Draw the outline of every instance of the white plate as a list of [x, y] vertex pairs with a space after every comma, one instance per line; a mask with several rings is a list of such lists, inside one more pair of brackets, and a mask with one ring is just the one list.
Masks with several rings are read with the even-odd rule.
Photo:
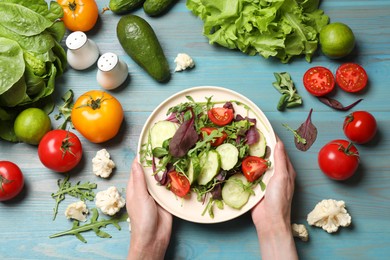
[[[267, 142], [267, 146], [271, 148], [271, 153], [269, 158], [271, 161], [271, 167], [262, 178], [266, 185], [274, 172], [273, 166], [273, 152], [276, 141], [275, 135], [271, 125], [264, 114], [252, 101], [240, 94], [226, 88], [210, 86], [202, 86], [187, 89], [177, 93], [167, 99], [158, 106], [152, 113], [147, 120], [142, 130], [138, 146], [138, 153], [140, 153], [142, 145], [147, 143], [149, 130], [156, 122], [166, 119], [168, 109], [183, 102], [188, 102], [187, 96], [191, 96], [195, 101], [204, 102], [206, 97], [213, 97], [211, 101], [226, 101], [235, 100], [243, 103], [251, 108], [249, 111], [233, 103], [236, 114], [240, 114], [244, 117], [257, 118], [257, 128], [261, 130], [265, 137]], [[148, 189], [150, 194], [156, 201], [160, 205], [173, 215], [185, 220], [198, 223], [217, 223], [227, 221], [235, 218], [247, 212], [261, 200], [265, 192], [260, 190], [260, 184], [254, 189], [255, 195], [250, 197], [248, 203], [239, 210], [231, 208], [225, 204], [223, 211], [214, 206], [214, 218], [211, 218], [207, 212], [203, 216], [201, 215], [207, 205], [198, 201], [194, 193], [188, 198], [183, 199], [176, 196], [164, 187], [157, 184], [153, 176], [151, 167], [144, 167]]]

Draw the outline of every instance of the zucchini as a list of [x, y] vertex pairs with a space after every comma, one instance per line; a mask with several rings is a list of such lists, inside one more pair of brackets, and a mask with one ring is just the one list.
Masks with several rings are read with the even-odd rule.
[[216, 149], [216, 150], [219, 154], [221, 158], [221, 167], [222, 169], [227, 171], [232, 169], [237, 164], [238, 160], [239, 152], [237, 148], [237, 147], [232, 144], [228, 143], [226, 143], [219, 145]]
[[146, 0], [110, 0], [109, 5], [109, 9], [113, 12], [117, 14], [124, 14], [133, 11], [139, 7], [141, 7], [145, 1]]
[[258, 142], [249, 146], [249, 155], [254, 156], [260, 157], [264, 157], [266, 153], [266, 140], [264, 135], [261, 131], [257, 129], [259, 133], [260, 137]]
[[201, 170], [199, 175], [197, 179], [198, 184], [201, 185], [205, 185], [209, 182], [219, 173], [220, 169], [221, 162], [219, 153], [214, 150], [210, 150], [202, 155], [200, 159]]
[[171, 7], [177, 0], [146, 0], [143, 5], [144, 12], [148, 15], [151, 16], [158, 16], [163, 14], [168, 11]]
[[164, 141], [169, 139], [173, 137], [173, 136], [176, 132], [179, 126], [178, 124], [168, 121], [163, 120], [165, 121], [159, 121], [154, 124], [150, 131], [151, 144], [152, 148], [153, 149], [157, 147], [162, 147]]
[[248, 185], [248, 182], [245, 177], [242, 173], [237, 173], [229, 178], [224, 185], [222, 189], [222, 198], [226, 205], [227, 205], [235, 209], [241, 209], [248, 201], [251, 194], [246, 188], [246, 185]]

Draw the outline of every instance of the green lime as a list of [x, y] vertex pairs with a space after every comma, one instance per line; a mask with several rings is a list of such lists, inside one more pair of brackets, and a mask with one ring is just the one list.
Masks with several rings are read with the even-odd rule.
[[327, 25], [322, 28], [320, 32], [320, 43], [322, 52], [327, 56], [331, 58], [341, 58], [346, 56], [351, 53], [355, 45], [355, 37], [353, 32], [350, 27], [342, 23], [336, 22]]
[[22, 111], [16, 118], [14, 125], [14, 131], [16, 136], [18, 140], [29, 144], [37, 145], [46, 133], [51, 130], [51, 121], [49, 116], [42, 110], [38, 108], [29, 108]]

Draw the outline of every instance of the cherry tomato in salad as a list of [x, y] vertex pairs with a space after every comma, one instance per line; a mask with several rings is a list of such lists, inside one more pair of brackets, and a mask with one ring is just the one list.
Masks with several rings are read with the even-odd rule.
[[233, 120], [234, 116], [234, 114], [233, 109], [229, 108], [219, 107], [214, 107], [208, 111], [208, 116], [209, 118], [212, 122], [213, 123], [218, 126], [223, 126], [228, 124]]
[[249, 182], [253, 182], [259, 178], [265, 173], [269, 166], [269, 162], [265, 159], [260, 157], [254, 156], [247, 156], [242, 162], [242, 171], [244, 175]]
[[119, 101], [113, 96], [106, 92], [98, 90], [92, 90], [85, 93], [78, 98], [74, 104], [71, 114], [71, 119], [73, 124], [77, 131], [81, 133], [85, 138], [94, 143], [101, 143], [107, 141], [117, 135], [124, 117], [123, 109]]
[[332, 179], [337, 180], [345, 180], [353, 176], [357, 169], [359, 164], [359, 154], [357, 148], [351, 143], [345, 140], [339, 139], [330, 142], [323, 146], [319, 152], [318, 157], [318, 162], [319, 166], [323, 173]]
[[80, 161], [82, 157], [82, 145], [78, 137], [73, 133], [65, 130], [57, 129], [48, 132], [42, 139], [39, 144], [38, 149], [38, 155], [40, 160], [44, 166], [54, 171], [59, 172], [67, 172], [77, 166]]
[[170, 180], [170, 190], [176, 195], [180, 197], [184, 197], [190, 190], [190, 183], [186, 176], [175, 171], [170, 171], [168, 174], [168, 176]]
[[24, 184], [24, 177], [19, 167], [15, 163], [8, 161], [0, 161], [0, 201], [6, 201], [11, 199], [15, 197], [20, 193], [23, 188]]
[[343, 130], [347, 138], [353, 142], [359, 144], [363, 144], [368, 142], [373, 139], [377, 131], [377, 123], [375, 117], [367, 111], [356, 111], [351, 113], [345, 118], [343, 126]]
[[354, 63], [345, 63], [338, 67], [338, 68], [336, 72], [336, 81], [337, 85], [345, 91], [353, 93], [358, 92], [365, 88], [367, 84], [368, 80], [368, 77], [366, 72], [363, 67], [358, 64]]
[[97, 21], [99, 13], [98, 7], [95, 0], [57, 0], [57, 3], [60, 4], [64, 12], [64, 15], [62, 19], [64, 23], [66, 28], [71, 31], [81, 31], [85, 32], [91, 30], [95, 25]]
[[[222, 132], [222, 136], [218, 137], [212, 142], [211, 141], [211, 146], [216, 147], [220, 145], [226, 140], [227, 136], [226, 132]], [[203, 127], [202, 129], [201, 127], [201, 132], [203, 132], [209, 135], [214, 131], [218, 131], [217, 128], [211, 127]]]
[[329, 69], [320, 66], [316, 66], [311, 68], [306, 71], [303, 77], [303, 83], [305, 87], [308, 92], [315, 96], [323, 96], [330, 93], [334, 88], [335, 86], [335, 81], [334, 77], [332, 73]]

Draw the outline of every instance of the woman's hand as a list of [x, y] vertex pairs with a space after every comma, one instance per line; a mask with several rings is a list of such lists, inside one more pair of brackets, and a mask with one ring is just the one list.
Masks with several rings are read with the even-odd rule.
[[296, 173], [285, 150], [284, 145], [279, 138], [275, 146], [274, 157], [274, 173], [267, 186], [267, 190], [262, 201], [252, 209], [252, 218], [258, 234], [261, 252], [263, 259], [297, 259], [297, 254], [294, 241], [291, 230], [291, 206], [294, 190], [294, 184]]
[[172, 227], [172, 215], [158, 205], [150, 195], [147, 190], [147, 187], [143, 170], [136, 158], [133, 162], [130, 176], [127, 187], [126, 202], [126, 208], [129, 215], [131, 226], [131, 238], [128, 259], [164, 259], [165, 252], [168, 246], [170, 239]]

